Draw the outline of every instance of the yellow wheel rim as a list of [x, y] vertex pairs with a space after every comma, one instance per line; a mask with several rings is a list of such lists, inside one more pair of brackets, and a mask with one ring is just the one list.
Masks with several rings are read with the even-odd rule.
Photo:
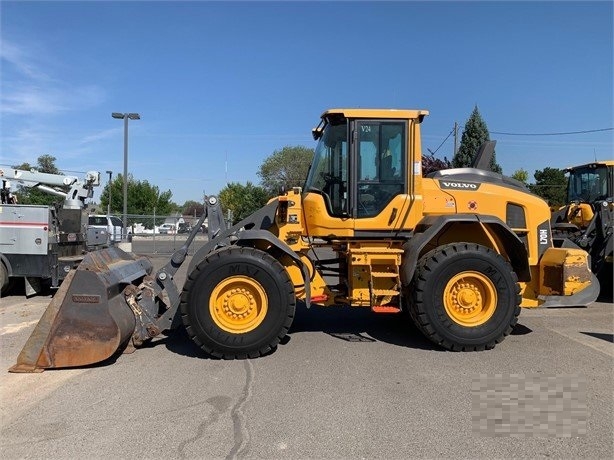
[[472, 271], [468, 271], [455, 275], [447, 284], [444, 291], [444, 306], [447, 313], [452, 320], [458, 324], [468, 327], [473, 327], [481, 325], [488, 321], [495, 312], [497, 304], [497, 293], [493, 282], [486, 276], [481, 273]]
[[228, 333], [241, 334], [249, 332], [257, 328], [265, 318], [268, 308], [268, 301], [266, 293], [261, 285], [254, 279], [244, 276], [235, 276], [222, 280], [214, 289], [210, 297], [209, 308], [211, 316], [216, 325]]

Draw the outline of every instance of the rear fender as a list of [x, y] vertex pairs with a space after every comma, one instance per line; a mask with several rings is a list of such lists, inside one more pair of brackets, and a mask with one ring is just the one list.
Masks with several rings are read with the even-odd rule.
[[[401, 271], [402, 284], [406, 286], [411, 283], [418, 261], [421, 255], [434, 248], [452, 242], [473, 242], [491, 247], [506, 256], [509, 260], [520, 281], [529, 281], [531, 276], [526, 247], [517, 235], [513, 233], [505, 223], [495, 216], [468, 214], [454, 214], [456, 215], [428, 216], [421, 220], [416, 227], [414, 234], [403, 247], [405, 251]], [[460, 228], [460, 225], [469, 225], [463, 232], [456, 231], [455, 227]], [[453, 234], [448, 232], [454, 230]]]

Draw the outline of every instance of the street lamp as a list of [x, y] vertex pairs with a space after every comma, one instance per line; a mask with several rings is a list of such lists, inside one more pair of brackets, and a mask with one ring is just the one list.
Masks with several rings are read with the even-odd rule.
[[112, 188], [112, 171], [108, 170], [106, 172], [109, 176], [108, 189], [109, 187], [109, 198], [107, 210], [107, 215], [109, 216], [111, 213], [111, 208]]
[[127, 223], [127, 189], [128, 181], [127, 177], [128, 171], [128, 119], [137, 120], [141, 119], [139, 113], [123, 113], [113, 112], [111, 117], [124, 120], [124, 156], [123, 189], [123, 222], [122, 241], [126, 241]]

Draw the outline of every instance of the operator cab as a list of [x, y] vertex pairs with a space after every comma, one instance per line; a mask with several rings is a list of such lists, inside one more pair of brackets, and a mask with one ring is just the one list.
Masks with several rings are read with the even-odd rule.
[[410, 198], [413, 182], [409, 179], [415, 174], [420, 174], [418, 161], [418, 171], [414, 172], [415, 165], [408, 160], [415, 155], [411, 132], [419, 138], [419, 131], [416, 126], [428, 112], [422, 111], [371, 110], [362, 109], [358, 110], [331, 110], [324, 113], [320, 125], [313, 130], [314, 138], [319, 140], [304, 188], [304, 205], [308, 208], [321, 207], [319, 221], [323, 223], [328, 217], [338, 222], [333, 228], [338, 229], [340, 225], [345, 228], [391, 231], [400, 225], [401, 214], [407, 212], [410, 206]]
[[614, 163], [606, 162], [599, 162], [566, 169], [569, 174], [567, 203], [579, 202], [582, 203], [593, 203], [596, 201], [605, 200], [613, 196], [614, 182]]

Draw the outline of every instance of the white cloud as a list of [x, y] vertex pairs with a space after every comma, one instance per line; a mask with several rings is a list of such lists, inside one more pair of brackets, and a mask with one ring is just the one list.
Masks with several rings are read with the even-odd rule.
[[25, 48], [18, 46], [3, 39], [0, 42], [0, 58], [4, 61], [3, 65], [9, 64], [11, 66], [19, 73], [28, 78], [36, 80], [47, 80], [50, 78], [34, 64], [32, 56], [27, 52]]
[[24, 127], [18, 130], [3, 135], [1, 144], [3, 153], [2, 162], [4, 164], [16, 165], [25, 162], [33, 163], [41, 155], [47, 152], [49, 133], [38, 127]]
[[35, 85], [20, 84], [12, 90], [4, 88], [0, 101], [2, 108], [2, 112], [8, 114], [21, 115], [52, 114], [67, 110], [64, 101], [61, 100], [61, 95], [55, 91], [51, 91]]
[[87, 135], [81, 139], [79, 143], [82, 145], [86, 144], [95, 143], [102, 140], [112, 138], [116, 138], [120, 139], [123, 132], [123, 124], [122, 126], [114, 128], [103, 130]]
[[47, 62], [47, 67], [53, 67], [49, 60], [49, 55], [37, 57], [32, 51], [3, 39], [0, 45], [0, 57], [2, 61], [2, 94], [0, 100], [0, 111], [7, 115], [52, 115], [65, 112], [87, 109], [98, 105], [104, 101], [105, 95], [104, 90], [96, 84], [82, 84], [53, 78], [40, 68]]

